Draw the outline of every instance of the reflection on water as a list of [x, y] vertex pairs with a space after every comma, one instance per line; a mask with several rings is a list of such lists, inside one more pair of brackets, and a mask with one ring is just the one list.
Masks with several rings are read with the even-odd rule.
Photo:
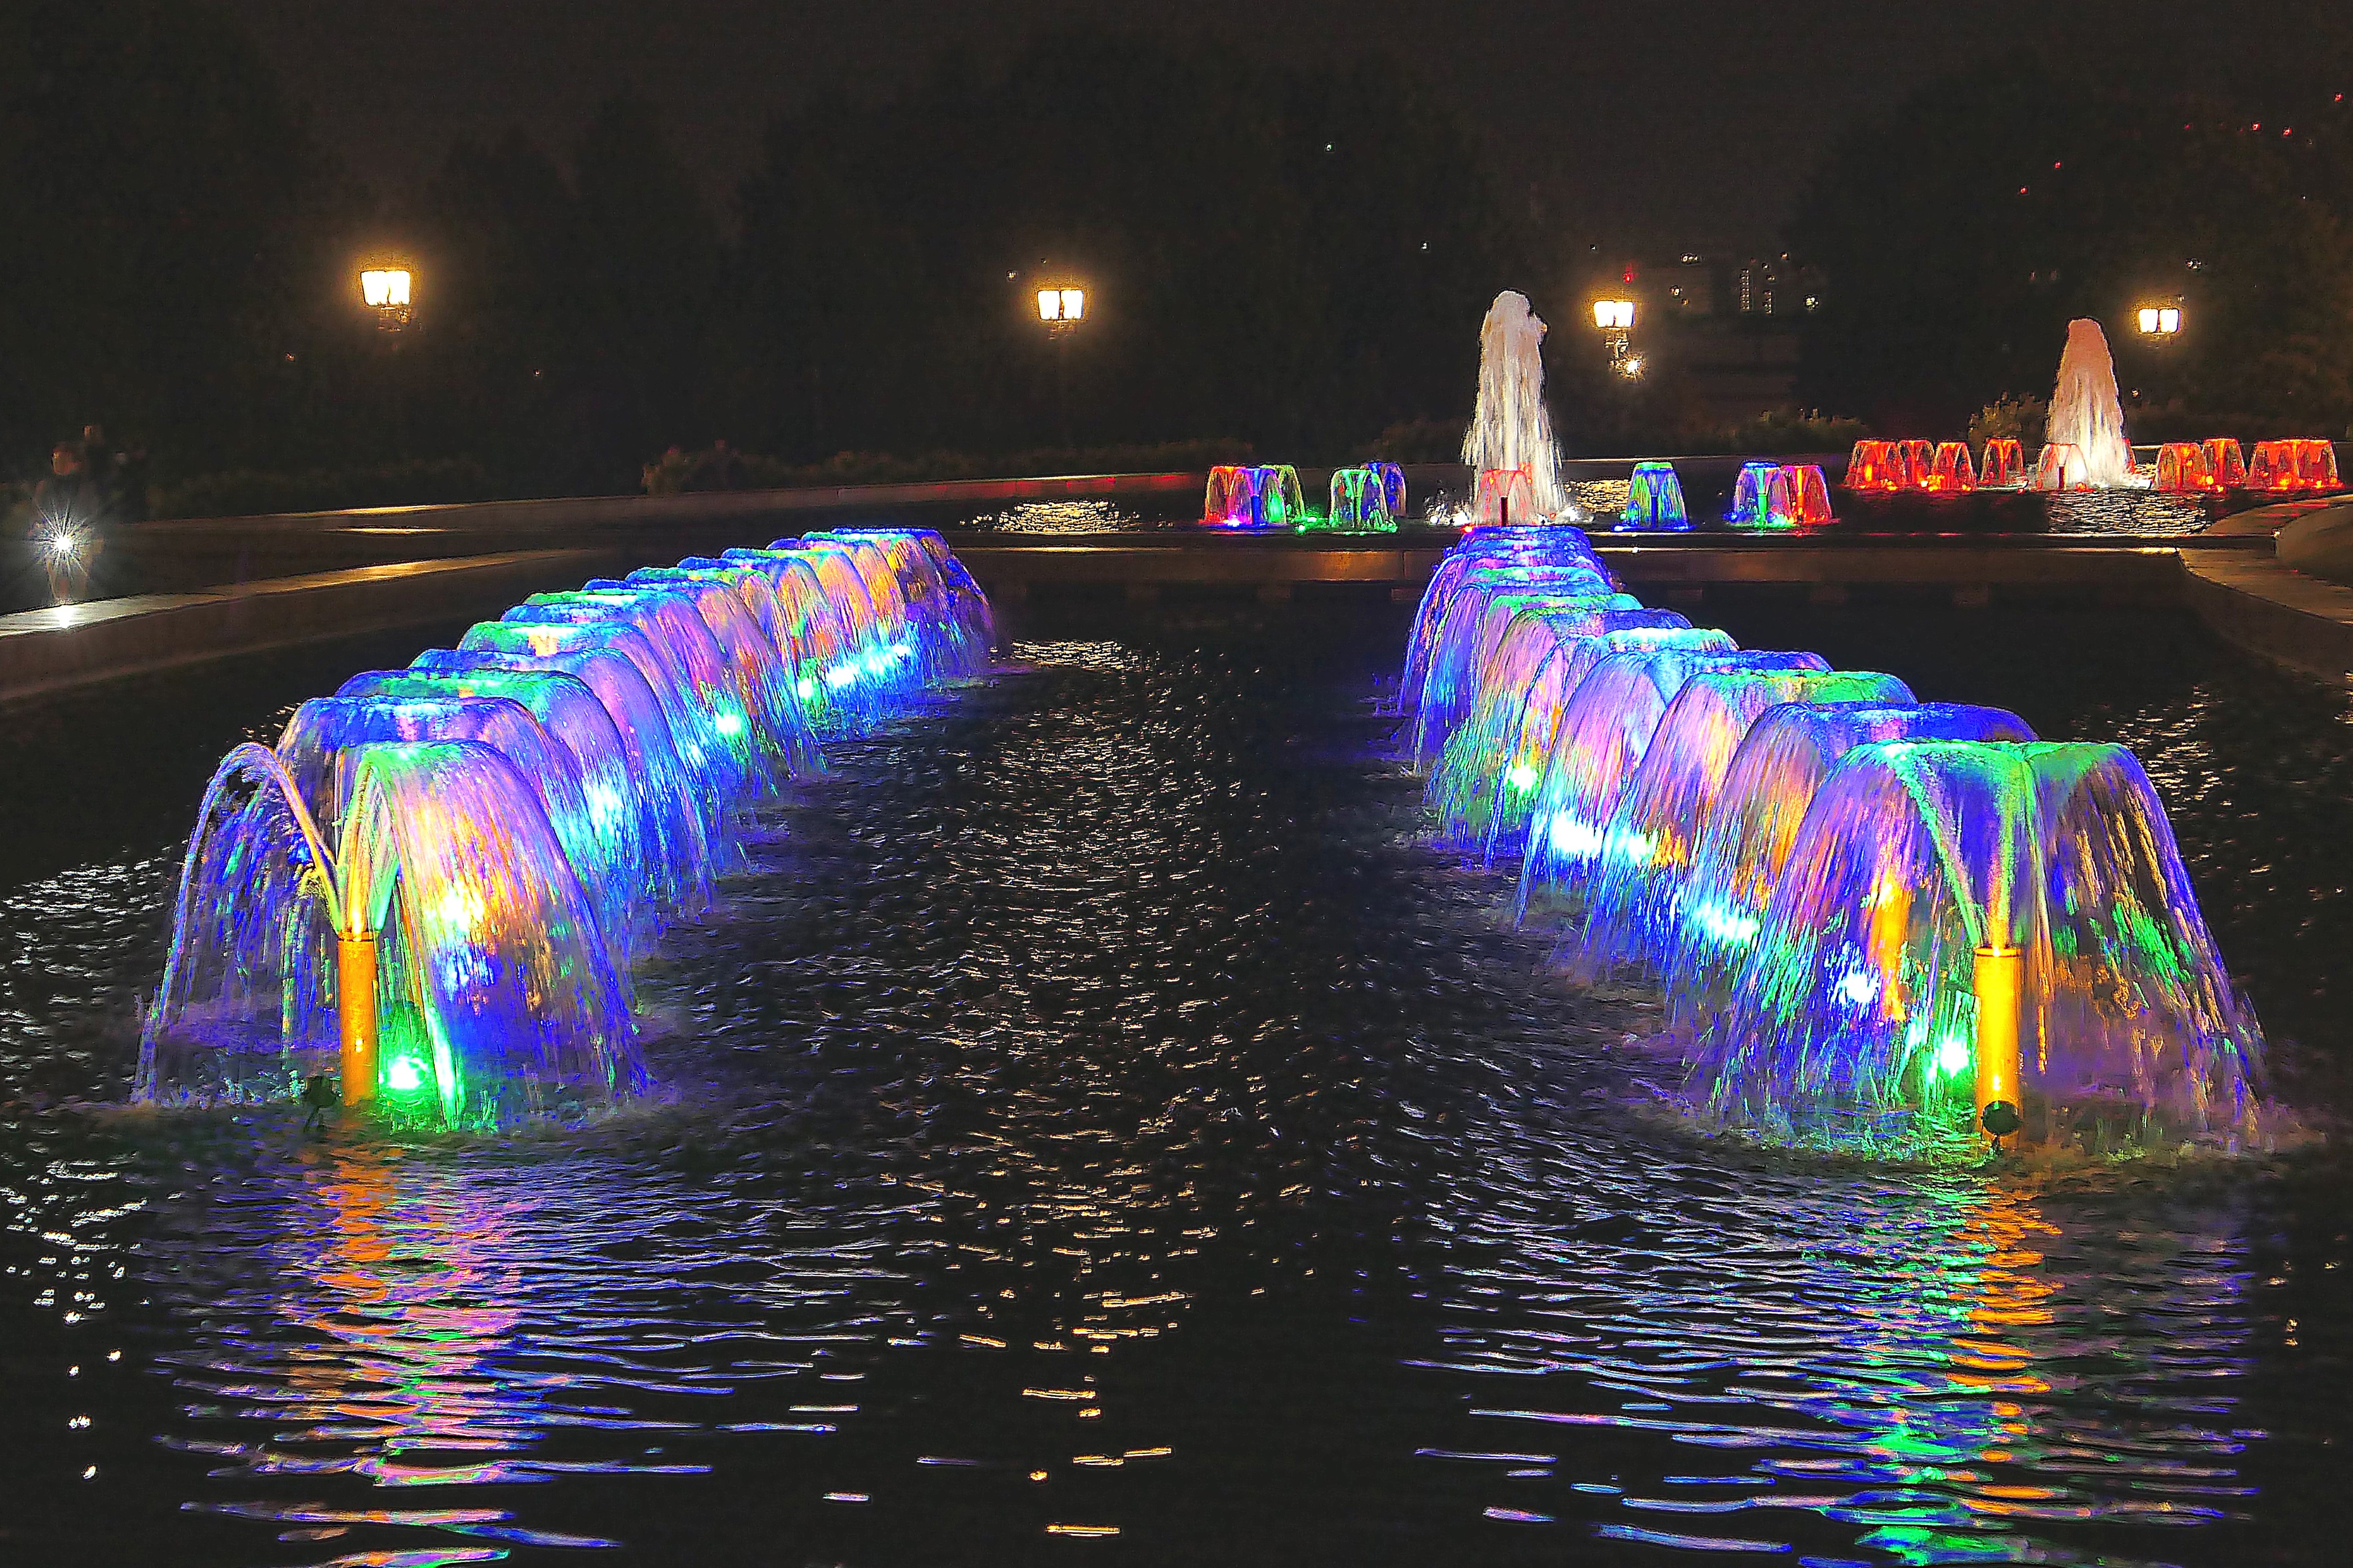
[[975, 516], [965, 527], [1027, 534], [1083, 534], [1176, 527], [1176, 521], [1161, 514], [1166, 508], [1155, 508], [1149, 513], [1104, 500], [1061, 499], [1019, 502], [999, 511]]
[[[0, 1520], [8, 1562], [428, 1564], [494, 1561], [1025, 1562], [1061, 1550], [1138, 1562], [1537, 1562], [1740, 1549], [1806, 1563], [2328, 1561], [2322, 1528], [2344, 1483], [2345, 1184], [2040, 1195], [1973, 1178], [1769, 1164], [1655, 1130], [1641, 1061], [1620, 1059], [1639, 1008], [1572, 998], [1536, 974], [1541, 954], [1493, 921], [1502, 888], [1419, 849], [1419, 803], [1359, 705], [1400, 635], [1388, 617], [1335, 618], [1276, 640], [1222, 627], [1023, 645], [1027, 667], [850, 748], [771, 819], [752, 870], [644, 983], [666, 1030], [650, 1051], [676, 1099], [583, 1133], [386, 1146], [303, 1139], [290, 1117], [207, 1117], [140, 1130], [13, 1110], [0, 1125], [0, 1336], [11, 1374], [0, 1443], [16, 1498]], [[164, 847], [25, 888], [5, 903], [0, 1096], [119, 1091], [135, 1043], [128, 992], [152, 979], [170, 860]]]

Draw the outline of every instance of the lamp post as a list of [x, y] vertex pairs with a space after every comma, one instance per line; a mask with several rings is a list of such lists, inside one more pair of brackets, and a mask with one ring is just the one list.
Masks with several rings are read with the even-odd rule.
[[411, 271], [403, 266], [365, 268], [359, 274], [363, 301], [376, 313], [377, 324], [382, 331], [396, 331], [406, 326], [411, 318], [413, 277]]
[[1067, 384], [1068, 342], [1086, 315], [1087, 298], [1084, 287], [1075, 284], [1039, 285], [1035, 296], [1039, 319], [1054, 346], [1058, 410], [1062, 445], [1067, 448], [1075, 447], [1071, 428]]
[[1632, 299], [1599, 299], [1591, 305], [1595, 325], [1603, 335], [1612, 371], [1632, 378], [1641, 374], [1641, 360], [1630, 353], [1630, 336], [1636, 319], [1636, 303]]

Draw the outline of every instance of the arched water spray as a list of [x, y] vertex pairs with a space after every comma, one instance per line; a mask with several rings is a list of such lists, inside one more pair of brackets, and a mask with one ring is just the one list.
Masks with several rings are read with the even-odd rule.
[[1665, 980], [1671, 1043], [1686, 1053], [1689, 1096], [1706, 1116], [1780, 1141], [1875, 1153], [1976, 1160], [1995, 1136], [2107, 1151], [2200, 1141], [2233, 1145], [2263, 1131], [2254, 1110], [2263, 1038], [2207, 933], [2159, 805], [2136, 761], [2116, 746], [2040, 744], [2014, 714], [1926, 703], [1889, 676], [1834, 671], [1810, 652], [1736, 652], [1721, 631], [1653, 623], [1622, 596], [1593, 593], [1607, 578], [1575, 529], [1474, 530], [1434, 573], [1410, 634], [1405, 708], [1441, 845], [1489, 858], [1523, 842], [1516, 916], [1557, 936], [1562, 965], [1590, 979], [1632, 965]]
[[812, 714], [832, 731], [853, 727], [929, 683], [981, 669], [994, 630], [985, 596], [930, 531], [870, 529], [797, 541], [536, 598], [400, 671], [372, 671], [300, 708], [276, 751], [248, 742], [231, 751], [206, 790], [185, 864], [164, 984], [143, 1026], [138, 1097], [173, 1105], [282, 1101], [318, 1079], [340, 1080], [344, 1104], [373, 1101], [404, 1122], [491, 1129], [533, 1117], [575, 1118], [645, 1088], [631, 1007], [630, 965], [667, 921], [704, 904], [715, 873], [738, 862], [748, 808], [792, 772], [817, 769]]

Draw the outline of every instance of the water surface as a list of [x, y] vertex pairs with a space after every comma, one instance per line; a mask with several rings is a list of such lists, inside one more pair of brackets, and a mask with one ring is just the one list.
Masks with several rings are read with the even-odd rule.
[[[282, 1116], [127, 1128], [41, 1107], [122, 1092], [135, 1048], [129, 1009], [159, 968], [164, 902], [205, 766], [230, 740], [383, 653], [354, 649], [179, 688], [174, 721], [134, 741], [102, 702], [17, 745], [16, 781], [152, 751], [144, 773], [108, 773], [114, 826], [16, 854], [1, 903], [0, 1341], [7, 1364], [0, 1558], [30, 1563], [1244, 1562], [1672, 1561], [1731, 1550], [1815, 1563], [2332, 1562], [2348, 1387], [2347, 1180], [2330, 1164], [2281, 1178], [2043, 1194], [1977, 1178], [1788, 1165], [1692, 1140], [1642, 1111], [1655, 1070], [1622, 1047], [1647, 1013], [1570, 995], [1540, 974], [1541, 950], [1495, 924], [1502, 887], [1420, 848], [1418, 788], [1388, 760], [1367, 700], [1394, 664], [1405, 614], [1305, 606], [1030, 626], [1018, 668], [837, 752], [835, 775], [777, 809], [723, 910], [674, 932], [647, 984], [667, 1102], [580, 1133], [471, 1143], [307, 1140]], [[1752, 645], [1788, 639], [1902, 674], [1927, 696], [2013, 702], [2047, 735], [2125, 738], [2165, 790], [2219, 939], [2323, 1093], [2346, 1049], [2328, 964], [2348, 939], [2344, 698], [2242, 663], [2171, 620], [1750, 613], [1720, 616]]]

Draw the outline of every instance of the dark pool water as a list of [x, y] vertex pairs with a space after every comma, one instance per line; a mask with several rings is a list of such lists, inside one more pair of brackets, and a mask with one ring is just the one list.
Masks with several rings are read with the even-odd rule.
[[[836, 773], [780, 808], [724, 910], [675, 933], [647, 984], [668, 1102], [581, 1133], [462, 1144], [311, 1142], [281, 1118], [139, 1126], [57, 1108], [59, 1098], [119, 1096], [134, 1051], [129, 1010], [155, 974], [174, 847], [211, 757], [247, 729], [393, 649], [342, 649], [56, 713], [17, 738], [4, 764], [17, 826], [0, 893], [0, 1563], [1673, 1563], [1733, 1552], [1795, 1563], [2336, 1563], [2348, 1462], [2348, 1177], [2333, 1161], [2193, 1184], [2152, 1174], [2095, 1192], [1777, 1163], [1689, 1139], [1641, 1112], [1647, 1068], [1619, 1047], [1645, 1014], [1567, 995], [1493, 915], [1501, 888], [1420, 848], [1416, 786], [1384, 759], [1366, 700], [1394, 664], [1405, 612], [1288, 609], [1030, 625], [1015, 670], [836, 752]], [[1718, 616], [1751, 644], [1786, 638], [1904, 674], [1927, 694], [2012, 701], [2048, 734], [2121, 734], [2150, 760], [2223, 942], [2319, 1097], [2348, 1047], [2329, 972], [2352, 934], [2345, 698], [2239, 662], [2175, 622], [1750, 610]]]

